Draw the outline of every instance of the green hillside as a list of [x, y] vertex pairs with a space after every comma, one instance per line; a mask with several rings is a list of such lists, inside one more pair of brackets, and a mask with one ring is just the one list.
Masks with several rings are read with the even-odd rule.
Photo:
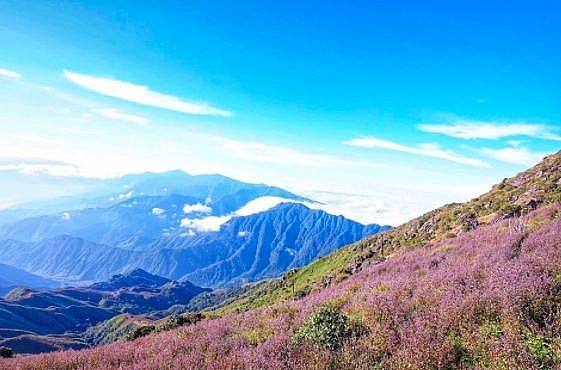
[[[234, 312], [243, 312], [255, 308], [268, 306], [275, 302], [292, 299], [297, 299], [345, 279], [359, 271], [365, 266], [378, 263], [396, 253], [421, 246], [427, 243], [450, 238], [468, 231], [506, 219], [513, 219], [532, 210], [561, 201], [561, 151], [543, 159], [543, 161], [531, 168], [493, 186], [489, 192], [461, 205], [457, 203], [445, 205], [386, 232], [380, 233], [340, 249], [298, 270], [291, 271], [280, 278], [259, 283], [237, 298], [223, 306], [212, 313], [219, 316]], [[512, 228], [517, 227], [513, 220]]]

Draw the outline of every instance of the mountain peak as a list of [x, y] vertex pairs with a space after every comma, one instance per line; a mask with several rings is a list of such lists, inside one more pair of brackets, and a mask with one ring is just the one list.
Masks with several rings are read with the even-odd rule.
[[137, 286], [150, 287], [148, 286], [157, 287], [162, 286], [172, 281], [163, 277], [151, 274], [144, 270], [139, 268], [137, 268], [125, 273], [114, 275], [106, 282], [102, 282], [96, 283], [91, 286], [93, 289], [104, 290], [114, 290], [122, 288], [127, 288]]
[[151, 279], [158, 276], [149, 273], [146, 271], [140, 268], [136, 268], [124, 274], [125, 277], [140, 278], [146, 278]]
[[284, 210], [310, 210], [310, 208], [303, 204], [299, 202], [295, 202], [287, 201], [286, 202], [282, 202], [275, 206], [273, 209]]

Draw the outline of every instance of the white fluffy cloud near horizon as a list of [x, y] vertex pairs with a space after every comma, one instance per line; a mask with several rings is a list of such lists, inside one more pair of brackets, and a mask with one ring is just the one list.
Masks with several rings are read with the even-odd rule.
[[[238, 210], [227, 215], [219, 216], [208, 216], [200, 218], [191, 218], [187, 217], [181, 220], [180, 226], [187, 229], [200, 232], [211, 232], [219, 231], [221, 226], [230, 220], [234, 217], [241, 217], [255, 214], [266, 211], [284, 202], [297, 202], [293, 200], [285, 198], [270, 196], [264, 196], [251, 201]], [[210, 208], [199, 203], [200, 204], [189, 206], [187, 214], [195, 212], [191, 210], [194, 206], [196, 209]]]
[[110, 78], [87, 75], [73, 72], [65, 70], [62, 75], [69, 81], [85, 89], [99, 93], [103, 95], [128, 101], [143, 105], [184, 113], [195, 115], [206, 115], [228, 117], [233, 114], [229, 111], [213, 107], [204, 103], [198, 103], [186, 101], [178, 97], [153, 91], [147, 86], [135, 84], [128, 82]]
[[161, 216], [165, 215], [166, 211], [166, 210], [161, 208], [155, 207], [152, 210], [152, 215], [157, 216]]

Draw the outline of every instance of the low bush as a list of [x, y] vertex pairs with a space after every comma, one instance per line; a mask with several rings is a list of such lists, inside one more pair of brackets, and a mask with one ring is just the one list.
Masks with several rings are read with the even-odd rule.
[[352, 324], [348, 316], [342, 313], [336, 308], [329, 306], [322, 306], [319, 310], [311, 315], [304, 324], [294, 334], [292, 340], [294, 345], [298, 346], [306, 343], [310, 343], [320, 348], [335, 351], [341, 348], [345, 340], [358, 335], [362, 334], [365, 330], [363, 326], [359, 324]]
[[13, 357], [13, 352], [11, 348], [3, 346], [0, 346], [0, 357], [5, 358], [9, 358]]

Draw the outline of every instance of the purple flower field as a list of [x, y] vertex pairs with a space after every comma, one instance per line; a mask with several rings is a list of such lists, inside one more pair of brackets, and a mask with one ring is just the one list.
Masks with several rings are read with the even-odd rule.
[[[561, 361], [561, 205], [555, 204], [535, 211], [520, 218], [509, 219], [413, 250], [398, 252], [382, 263], [370, 266], [340, 283], [296, 301], [280, 303], [265, 309], [209, 320], [128, 342], [120, 342], [83, 351], [70, 351], [0, 360], [0, 368], [5, 369], [336, 369], [543, 369], [558, 368]], [[315, 311], [326, 305], [339, 310], [352, 322], [364, 328], [361, 332], [343, 339], [339, 349], [331, 350], [308, 341], [298, 345], [293, 342], [293, 335]]]

